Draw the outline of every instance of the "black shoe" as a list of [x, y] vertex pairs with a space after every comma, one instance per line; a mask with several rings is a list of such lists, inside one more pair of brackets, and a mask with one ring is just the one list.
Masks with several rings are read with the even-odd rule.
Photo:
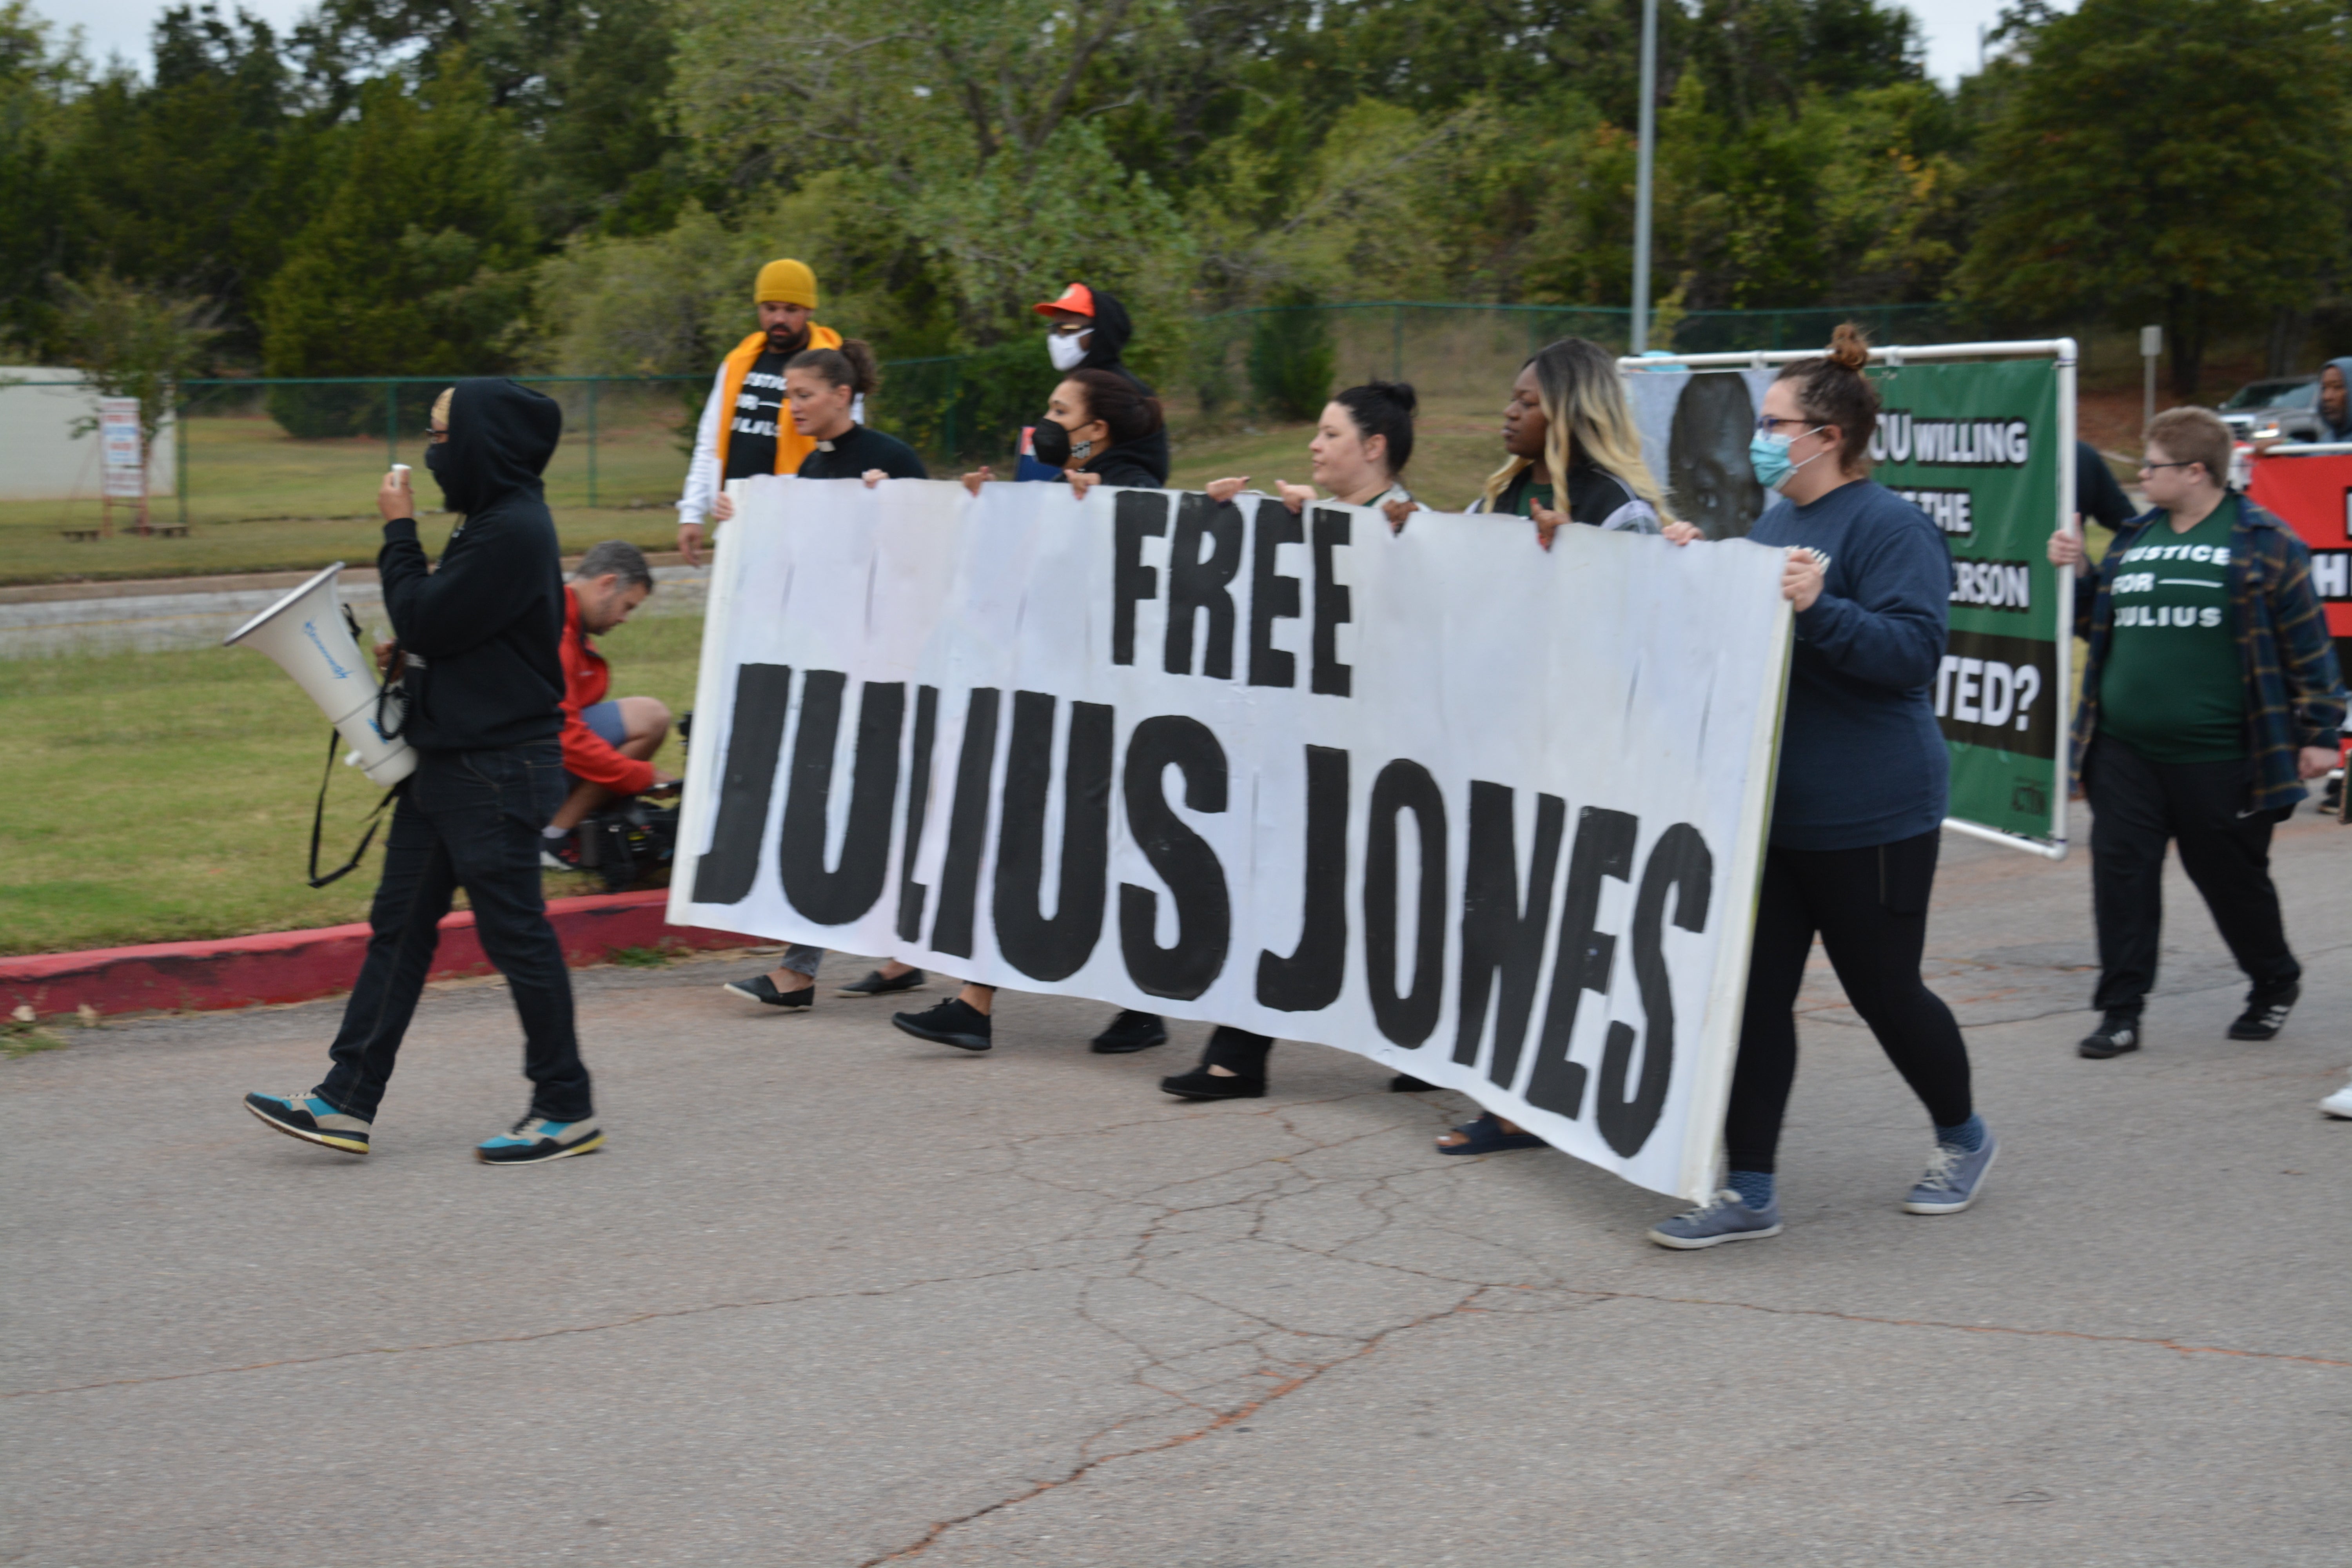
[[1263, 1098], [1267, 1090], [1264, 1079], [1213, 1075], [1205, 1065], [1186, 1073], [1163, 1079], [1160, 1087], [1170, 1095], [1194, 1100], [1217, 1100]]
[[919, 969], [912, 969], [898, 976], [886, 976], [881, 970], [871, 971], [861, 980], [838, 987], [835, 994], [843, 996], [871, 997], [920, 989], [926, 983], [925, 973]]
[[748, 980], [725, 982], [721, 989], [736, 995], [770, 1005], [790, 1009], [804, 1009], [813, 1006], [814, 984], [787, 992], [778, 990], [767, 973], [763, 973]]
[[1388, 1085], [1389, 1091], [1402, 1093], [1437, 1091], [1441, 1087], [1409, 1075], [1400, 1073], [1391, 1078]]
[[974, 1052], [987, 1052], [992, 1047], [992, 1019], [958, 997], [949, 999], [922, 1013], [898, 1013], [891, 1018], [895, 1027], [915, 1037]]
[[2140, 1045], [2140, 1029], [2137, 1015], [2110, 1014], [2105, 1016], [2097, 1028], [2078, 1043], [2078, 1054], [2086, 1058], [2104, 1059], [2137, 1050]]
[[2231, 1040], [2265, 1041], [2273, 1038], [2279, 1034], [2300, 994], [2299, 983], [2292, 983], [2284, 989], [2265, 996], [2259, 994], [2250, 996], [2245, 1011], [2228, 1027], [2227, 1035]]
[[1165, 1043], [1169, 1037], [1160, 1016], [1132, 1010], [1122, 1010], [1091, 1043], [1091, 1050], [1097, 1054], [1125, 1054], [1142, 1050]]

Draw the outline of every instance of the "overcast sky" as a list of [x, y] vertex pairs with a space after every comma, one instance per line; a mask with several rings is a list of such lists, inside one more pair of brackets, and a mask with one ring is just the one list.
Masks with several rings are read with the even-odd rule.
[[[34, 9], [57, 23], [79, 25], [84, 30], [86, 49], [95, 61], [103, 62], [110, 53], [121, 53], [143, 71], [149, 67], [149, 33], [155, 19], [166, 6], [155, 0], [34, 0]], [[1978, 28], [1992, 26], [2001, 7], [2001, 0], [1907, 0], [1908, 6], [1919, 18], [1927, 42], [1929, 73], [1948, 85], [1962, 72], [1974, 70], [1978, 57]], [[282, 29], [289, 27], [313, 0], [243, 0], [243, 8]], [[226, 0], [223, 10], [236, 9], [236, 0]]]

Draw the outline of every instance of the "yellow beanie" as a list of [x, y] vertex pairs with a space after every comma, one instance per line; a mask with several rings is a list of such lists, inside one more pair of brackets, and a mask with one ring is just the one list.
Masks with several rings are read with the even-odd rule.
[[783, 258], [769, 262], [760, 271], [755, 288], [754, 303], [782, 303], [801, 305], [813, 310], [817, 307], [817, 287], [814, 272], [807, 265], [796, 259]]

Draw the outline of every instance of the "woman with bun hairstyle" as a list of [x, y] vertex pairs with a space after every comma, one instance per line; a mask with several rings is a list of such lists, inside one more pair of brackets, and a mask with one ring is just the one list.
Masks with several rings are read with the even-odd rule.
[[[1080, 499], [1097, 483], [1158, 489], [1164, 478], [1149, 465], [1150, 440], [1164, 428], [1160, 405], [1124, 374], [1097, 367], [1072, 370], [1052, 393], [1046, 416], [1034, 428], [1032, 444], [1039, 460], [1061, 471], [1059, 478]], [[966, 982], [957, 995], [922, 1012], [894, 1014], [894, 1026], [916, 1037], [975, 1052], [992, 1049], [993, 986]], [[1126, 1054], [1163, 1044], [1168, 1037], [1160, 1016], [1124, 1009], [1090, 1043], [1097, 1054]], [[965, 473], [962, 481], [974, 496], [994, 475], [990, 468]]]
[[[927, 479], [928, 471], [918, 454], [902, 441], [858, 423], [854, 415], [862, 399], [879, 390], [879, 364], [870, 346], [861, 340], [846, 339], [836, 348], [805, 349], [787, 362], [783, 374], [785, 402], [795, 433], [816, 443], [795, 470], [797, 477], [810, 479], [862, 479], [869, 488], [886, 478]], [[733, 499], [721, 492], [714, 503], [712, 516], [724, 523], [734, 515]]]
[[1536, 523], [1540, 542], [1547, 550], [1559, 525], [1573, 521], [1612, 531], [1656, 533], [1666, 514], [1663, 494], [1646, 465], [1615, 359], [1597, 344], [1572, 336], [1549, 344], [1524, 363], [1514, 384], [1502, 430], [1507, 458], [1466, 511], [1525, 516]]
[[[1318, 484], [1344, 504], [1381, 507], [1395, 531], [1415, 503], [1400, 478], [1412, 455], [1416, 396], [1409, 384], [1375, 382], [1338, 392], [1324, 408], [1309, 447], [1313, 486], [1276, 482], [1280, 501], [1295, 513], [1320, 500], [1314, 487]], [[1161, 1080], [1162, 1091], [1183, 1099], [1213, 1100], [1264, 1097], [1266, 1089], [1265, 1066], [1274, 1039], [1263, 1034], [1221, 1026], [1213, 1030], [1198, 1068]], [[1231, 500], [1247, 481], [1244, 476], [1212, 480], [1205, 491], [1217, 501]], [[1437, 1087], [1402, 1073], [1391, 1079], [1390, 1089], [1404, 1092], [1427, 1090]]]
[[[879, 367], [869, 344], [849, 338], [835, 348], [807, 349], [788, 360], [783, 374], [785, 404], [795, 431], [815, 443], [796, 469], [803, 479], [861, 479], [869, 489], [887, 478], [926, 479], [929, 473], [919, 456], [903, 442], [856, 422], [853, 413], [858, 400], [878, 390]], [[815, 974], [826, 950], [813, 944], [790, 943], [775, 969], [745, 980], [722, 983], [724, 990], [741, 998], [784, 1009], [806, 1008], [814, 1005]], [[845, 995], [867, 996], [916, 989], [924, 983], [923, 972], [893, 960], [840, 991]], [[722, 493], [714, 504], [713, 516], [722, 523], [733, 516], [732, 500]]]
[[[1337, 393], [1319, 415], [1316, 435], [1308, 445], [1312, 484], [1302, 486], [1276, 480], [1278, 498], [1295, 513], [1318, 499], [1314, 487], [1319, 486], [1341, 503], [1381, 508], [1395, 531], [1416, 503], [1400, 478], [1412, 456], [1417, 395], [1409, 383], [1374, 381]], [[1242, 491], [1247, 476], [1213, 479], [1204, 489], [1213, 500], [1224, 502]]]
[[[1758, 903], [1742, 1027], [1725, 1125], [1729, 1177], [1713, 1199], [1650, 1230], [1658, 1246], [1685, 1250], [1780, 1234], [1775, 1150], [1798, 1057], [1793, 1005], [1817, 934], [1848, 997], [1930, 1115], [1937, 1142], [1926, 1171], [1901, 1205], [1913, 1215], [1955, 1214], [1973, 1204], [2000, 1146], [1973, 1109], [1968, 1050], [1948, 1006], [1924, 984], [1919, 969], [1947, 797], [1948, 755], [1932, 707], [1932, 687], [1946, 644], [1951, 564], [1942, 535], [1921, 510], [1868, 478], [1879, 404], [1862, 333], [1842, 324], [1826, 355], [1789, 363], [1766, 393], [1749, 451], [1756, 479], [1780, 496], [1754, 525], [1749, 541], [1787, 550], [1780, 590], [1797, 611], [1773, 811]], [[1664, 531], [1679, 545], [1701, 537], [1696, 526], [1674, 522]]]

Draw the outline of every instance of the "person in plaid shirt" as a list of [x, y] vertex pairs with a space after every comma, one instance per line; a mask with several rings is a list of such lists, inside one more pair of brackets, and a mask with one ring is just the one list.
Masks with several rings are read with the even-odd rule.
[[2299, 994], [2300, 967], [2288, 946], [2267, 857], [2273, 828], [2305, 797], [2304, 784], [2334, 767], [2347, 706], [2337, 662], [2310, 575], [2309, 548], [2287, 525], [2227, 485], [2232, 438], [2210, 411], [2186, 406], [2161, 413], [2147, 426], [2140, 477], [2154, 510], [2122, 527], [2098, 567], [2086, 562], [2078, 531], [2061, 530], [2048, 544], [2051, 562], [2096, 579], [2095, 592], [2076, 594], [2077, 632], [2090, 640], [2073, 739], [2073, 763], [2092, 806], [2093, 902], [2102, 972], [2094, 1000], [2103, 1020], [2077, 1048], [2084, 1058], [2107, 1058], [2139, 1048], [2141, 1014], [2157, 973], [2162, 868], [2168, 842], [2178, 844], [2181, 860], [2252, 987], [2229, 1037], [2262, 1041], [2277, 1036]]

